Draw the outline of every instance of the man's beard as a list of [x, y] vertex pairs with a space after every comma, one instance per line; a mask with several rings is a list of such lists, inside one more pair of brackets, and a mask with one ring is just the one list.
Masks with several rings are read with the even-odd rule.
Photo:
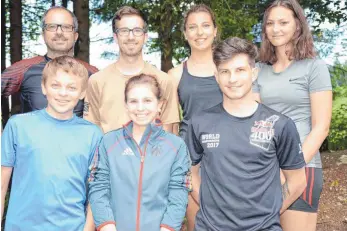
[[136, 57], [142, 54], [142, 48], [138, 48], [134, 47], [133, 49], [126, 49], [119, 47], [121, 53], [124, 55], [131, 57]]

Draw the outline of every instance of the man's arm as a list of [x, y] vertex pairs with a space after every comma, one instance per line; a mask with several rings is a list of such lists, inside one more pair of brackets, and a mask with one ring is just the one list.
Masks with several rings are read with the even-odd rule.
[[301, 195], [305, 188], [307, 183], [306, 180], [305, 172], [305, 168], [303, 166], [303, 168], [292, 170], [282, 170], [286, 180], [282, 186], [282, 190], [283, 202], [282, 207], [280, 211], [280, 215], [281, 214]]
[[95, 76], [91, 76], [88, 82], [88, 86], [85, 99], [84, 100], [84, 105], [83, 118], [95, 124], [101, 128], [100, 117], [99, 106], [100, 106], [99, 102], [100, 98], [100, 94], [97, 83], [96, 78], [92, 78]]
[[160, 117], [162, 121], [164, 130], [169, 131], [167, 132], [173, 133], [173, 124], [178, 123], [179, 123], [179, 105], [178, 100], [177, 89], [174, 84], [172, 79], [168, 75], [164, 75], [160, 83], [163, 93], [162, 99], [164, 103], [161, 109]]
[[24, 77], [24, 73], [32, 66], [41, 62], [45, 60], [43, 56], [37, 56], [32, 58], [19, 61], [13, 64], [9, 67], [5, 69], [3, 73], [1, 75], [1, 95], [4, 96], [9, 96], [19, 91]]
[[199, 173], [200, 165], [200, 163], [196, 165], [191, 167], [192, 179], [192, 190], [191, 195], [193, 199], [194, 199], [197, 204], [199, 204], [199, 191], [201, 183], [201, 177]]
[[301, 148], [300, 138], [295, 125], [293, 121], [288, 118], [278, 136], [276, 140], [277, 152], [278, 159], [281, 170], [281, 177], [283, 200], [283, 204], [280, 213], [283, 213], [300, 195], [303, 191], [306, 186], [305, 165], [304, 155]]
[[6, 195], [9, 183], [12, 173], [13, 167], [9, 167], [1, 166], [1, 219], [3, 219], [4, 208]]

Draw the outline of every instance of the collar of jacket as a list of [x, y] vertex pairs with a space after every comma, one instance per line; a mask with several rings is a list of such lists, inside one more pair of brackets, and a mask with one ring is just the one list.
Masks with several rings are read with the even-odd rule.
[[[162, 123], [160, 119], [155, 119], [153, 122], [148, 125], [147, 126], [145, 131], [141, 139], [140, 146], [148, 139], [148, 142], [152, 144], [156, 139], [158, 137], [164, 133], [166, 132], [163, 130]], [[123, 124], [124, 132], [124, 136], [133, 137], [132, 133], [133, 127], [133, 121], [129, 121], [129, 122], [124, 125]], [[150, 133], [150, 137], [148, 138], [148, 136]]]

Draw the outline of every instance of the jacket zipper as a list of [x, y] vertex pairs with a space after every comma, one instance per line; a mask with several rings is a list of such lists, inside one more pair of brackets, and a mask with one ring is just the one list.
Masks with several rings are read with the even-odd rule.
[[140, 209], [141, 205], [142, 189], [142, 178], [144, 165], [144, 161], [146, 153], [146, 150], [148, 143], [149, 138], [152, 132], [153, 131], [150, 131], [146, 139], [145, 143], [144, 152], [142, 152], [140, 147], [132, 136], [131, 137], [135, 143], [140, 153], [141, 162], [140, 165], [140, 173], [139, 177], [138, 194], [137, 203], [136, 220], [136, 231], [140, 231]]

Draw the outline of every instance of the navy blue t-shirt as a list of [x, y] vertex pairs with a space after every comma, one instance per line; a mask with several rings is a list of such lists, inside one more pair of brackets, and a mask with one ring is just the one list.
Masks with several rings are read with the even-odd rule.
[[[23, 113], [39, 110], [45, 108], [47, 105], [47, 100], [45, 95], [43, 95], [41, 87], [42, 77], [42, 73], [45, 66], [51, 59], [46, 55], [44, 56], [37, 56], [29, 59], [25, 59], [15, 63], [6, 69], [1, 75], [1, 96], [9, 96], [14, 94], [20, 91], [21, 108], [20, 112]], [[81, 118], [83, 114], [84, 100], [80, 100], [74, 109], [74, 113]], [[85, 67], [88, 71], [89, 76], [97, 72], [99, 70], [93, 66], [92, 66], [87, 63], [77, 59], [75, 59]]]
[[196, 230], [235, 231], [282, 230], [280, 224], [280, 209], [282, 205], [282, 192], [280, 180], [280, 168], [286, 170], [304, 168], [305, 163], [301, 149], [300, 139], [294, 123], [287, 117], [259, 103], [256, 113], [248, 117], [239, 118], [231, 115], [220, 104], [193, 116], [191, 121], [186, 139], [193, 165], [201, 163], [200, 209], [197, 215], [195, 226]]

